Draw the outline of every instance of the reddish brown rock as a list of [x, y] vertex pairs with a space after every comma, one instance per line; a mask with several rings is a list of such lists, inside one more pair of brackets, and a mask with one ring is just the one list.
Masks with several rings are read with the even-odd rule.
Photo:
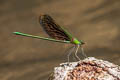
[[120, 80], [120, 68], [119, 66], [114, 64], [107, 61], [105, 61], [93, 58], [94, 57], [90, 57], [88, 58], [87, 58], [78, 62], [63, 63], [59, 65], [61, 66], [59, 67], [55, 67], [53, 75], [48, 79], [50, 80]]

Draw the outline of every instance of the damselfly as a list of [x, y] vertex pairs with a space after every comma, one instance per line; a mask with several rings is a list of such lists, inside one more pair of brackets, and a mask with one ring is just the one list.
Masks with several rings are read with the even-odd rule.
[[[39, 21], [41, 25], [44, 30], [51, 38], [47, 38], [33, 35], [23, 33], [19, 32], [13, 32], [14, 34], [19, 35], [25, 36], [28, 37], [36, 38], [50, 41], [64, 43], [70, 43], [75, 45], [73, 50], [72, 51], [76, 48], [75, 53], [74, 53], [76, 58], [79, 60], [81, 59], [77, 56], [77, 54], [79, 47], [80, 45], [80, 47], [84, 44], [86, 44], [81, 40], [79, 41], [78, 39], [74, 37], [66, 30], [55, 22], [52, 17], [46, 14], [43, 15], [40, 15], [39, 20]], [[68, 60], [69, 62], [69, 57], [71, 53], [71, 51], [68, 55]]]

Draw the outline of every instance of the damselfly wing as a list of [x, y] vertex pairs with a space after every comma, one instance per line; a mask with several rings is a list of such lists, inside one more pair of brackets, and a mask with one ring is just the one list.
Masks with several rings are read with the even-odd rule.
[[65, 32], [60, 26], [61, 25], [58, 25], [55, 21], [54, 19], [53, 21], [53, 18], [46, 14], [42, 15], [40, 15], [39, 20], [40, 23], [46, 33], [52, 38], [59, 40], [65, 40], [70, 41], [70, 38], [69, 37]]

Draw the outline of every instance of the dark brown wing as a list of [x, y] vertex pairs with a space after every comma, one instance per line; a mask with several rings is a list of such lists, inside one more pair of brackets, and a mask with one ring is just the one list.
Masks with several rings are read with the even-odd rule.
[[45, 14], [46, 15], [42, 15], [39, 17], [39, 21], [41, 25], [47, 34], [52, 38], [59, 40], [65, 40], [70, 41], [70, 37], [69, 39], [68, 35], [66, 35], [63, 29], [57, 24], [56, 23], [50, 16]]

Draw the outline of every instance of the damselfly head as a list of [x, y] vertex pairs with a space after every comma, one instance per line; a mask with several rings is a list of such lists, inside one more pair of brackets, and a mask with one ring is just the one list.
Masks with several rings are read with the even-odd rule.
[[82, 45], [86, 43], [82, 40], [80, 40], [81, 45]]

